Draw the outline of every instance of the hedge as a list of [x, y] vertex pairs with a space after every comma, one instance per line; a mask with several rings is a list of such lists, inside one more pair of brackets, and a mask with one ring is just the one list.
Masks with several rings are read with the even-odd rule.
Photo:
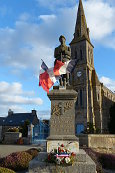
[[16, 173], [14, 171], [7, 168], [0, 167], [0, 173]]

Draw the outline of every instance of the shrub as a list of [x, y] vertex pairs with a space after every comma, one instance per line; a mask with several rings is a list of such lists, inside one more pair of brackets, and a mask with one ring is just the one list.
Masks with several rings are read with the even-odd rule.
[[23, 137], [27, 137], [28, 135], [28, 126], [30, 123], [30, 121], [29, 120], [25, 120], [24, 123], [20, 128], [20, 132], [21, 132]]
[[33, 148], [30, 149], [25, 152], [29, 153], [32, 157], [32, 159], [36, 157], [37, 156], [39, 151], [37, 150], [39, 149]]
[[0, 173], [16, 173], [14, 171], [6, 168], [0, 167]]
[[85, 150], [86, 152], [91, 158], [95, 163], [96, 165], [96, 169], [97, 173], [103, 173], [102, 165], [100, 163], [98, 159], [99, 155], [100, 154], [96, 152], [89, 148], [86, 148]]
[[0, 166], [11, 169], [16, 171], [20, 170], [24, 170], [28, 168], [30, 160], [32, 160], [32, 157], [29, 153], [25, 152], [15, 152], [17, 153], [13, 153], [4, 158], [1, 158], [0, 161]]
[[115, 171], [115, 155], [109, 154], [100, 154], [99, 156], [99, 160], [103, 167], [103, 168], [110, 169], [114, 169]]

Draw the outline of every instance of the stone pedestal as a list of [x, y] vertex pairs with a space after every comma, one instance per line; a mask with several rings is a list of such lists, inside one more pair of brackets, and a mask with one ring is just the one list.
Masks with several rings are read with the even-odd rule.
[[[58, 90], [60, 89], [55, 89], [49, 93], [48, 96], [50, 98], [51, 102], [51, 110], [50, 131], [50, 135], [47, 139], [47, 152], [43, 152], [38, 154], [38, 157], [34, 158], [29, 164], [29, 173], [33, 173], [37, 172], [42, 173], [63, 173], [61, 172], [68, 173], [96, 173], [96, 166], [95, 164], [90, 157], [86, 154], [84, 150], [79, 150], [79, 143], [78, 139], [75, 135], [75, 104], [77, 97], [77, 93], [73, 90], [68, 90], [64, 89]], [[76, 154], [75, 160], [73, 164], [68, 166], [58, 165], [52, 163], [48, 163], [46, 160], [48, 157], [48, 153], [55, 149], [57, 149], [59, 145], [64, 144], [71, 152], [75, 152]]]
[[75, 159], [75, 163], [74, 161], [73, 165], [68, 166], [58, 165], [57, 165], [50, 163], [44, 161], [47, 159], [48, 155], [49, 154], [45, 152], [39, 153], [38, 157], [35, 157], [29, 164], [29, 173], [37, 173], [35, 172], [40, 173], [63, 173], [61, 172], [68, 173], [96, 173], [96, 166], [95, 164], [90, 157], [86, 154], [84, 150], [79, 150], [79, 154], [78, 152]]
[[71, 89], [53, 89], [48, 95], [48, 96], [51, 101], [51, 110], [50, 129], [50, 135], [47, 139], [47, 151], [48, 153], [55, 149], [60, 145], [63, 144], [68, 148], [69, 148], [71, 152], [73, 152], [77, 153], [79, 150], [79, 143], [78, 139], [75, 135], [75, 104], [77, 97], [77, 92]]

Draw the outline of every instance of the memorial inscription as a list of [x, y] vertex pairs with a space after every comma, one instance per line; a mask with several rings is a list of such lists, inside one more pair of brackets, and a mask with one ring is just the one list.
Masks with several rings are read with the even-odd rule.
[[58, 105], [54, 104], [56, 105], [52, 105], [52, 107], [51, 114], [54, 115], [58, 115], [56, 116], [63, 115], [67, 110], [71, 109], [74, 104], [74, 102], [73, 101], [69, 101], [64, 103], [63, 102], [59, 102]]

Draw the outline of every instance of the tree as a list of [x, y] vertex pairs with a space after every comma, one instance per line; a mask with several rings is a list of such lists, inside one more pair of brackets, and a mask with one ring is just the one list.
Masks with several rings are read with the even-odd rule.
[[109, 127], [109, 131], [111, 134], [115, 134], [115, 103], [111, 106], [110, 111], [110, 118]]
[[23, 137], [27, 137], [28, 135], [28, 126], [30, 123], [30, 121], [29, 120], [25, 120], [24, 124], [20, 127], [20, 132], [21, 132]]

